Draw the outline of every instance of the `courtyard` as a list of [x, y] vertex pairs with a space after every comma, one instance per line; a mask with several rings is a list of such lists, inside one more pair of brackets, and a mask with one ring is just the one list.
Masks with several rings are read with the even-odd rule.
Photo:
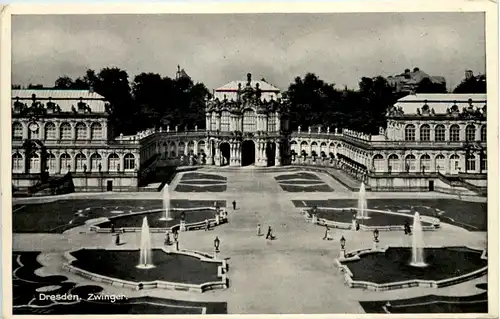
[[[66, 252], [86, 247], [115, 250], [115, 238], [112, 234], [91, 232], [88, 224], [95, 220], [162, 208], [162, 193], [129, 193], [73, 194], [50, 198], [20, 199], [13, 203], [14, 314], [46, 313], [87, 314], [91, 308], [94, 314], [119, 313], [165, 314], [265, 314], [322, 313], [487, 312], [487, 304], [485, 294], [487, 277], [483, 276], [458, 284], [438, 289], [417, 287], [385, 291], [374, 291], [350, 288], [344, 284], [344, 276], [333, 262], [341, 254], [340, 237], [345, 238], [346, 251], [370, 248], [374, 239], [371, 232], [331, 229], [333, 241], [322, 240], [324, 227], [305, 222], [303, 210], [314, 206], [337, 208], [356, 207], [357, 193], [352, 192], [331, 176], [320, 172], [259, 170], [247, 167], [239, 169], [209, 169], [178, 174], [169, 186], [171, 208], [192, 208], [217, 205], [227, 209], [229, 222], [207, 231], [188, 231], [179, 233], [179, 248], [213, 254], [215, 236], [221, 240], [218, 258], [228, 263], [229, 288], [198, 293], [166, 289], [135, 290], [93, 281], [62, 269]], [[453, 196], [434, 193], [368, 193], [368, 207], [396, 212], [416, 209], [422, 215], [441, 218], [441, 229], [423, 234], [427, 246], [466, 246], [478, 249], [486, 249], [486, 199], [468, 198], [466, 202]], [[101, 303], [97, 306], [84, 298], [78, 303], [46, 303], [44, 308], [29, 307], [37, 304], [36, 295], [41, 289], [58, 293], [69, 292], [83, 296], [91, 292], [126, 297], [113, 303]], [[406, 246], [411, 245], [411, 238], [398, 231], [381, 232], [379, 245]], [[120, 249], [130, 252], [139, 248], [141, 233], [121, 233]], [[151, 246], [155, 249], [164, 247], [164, 233], [151, 233]], [[270, 225], [276, 240], [267, 240], [255, 233], [259, 223], [264, 234]], [[176, 276], [190, 283], [194, 274], [188, 270], [184, 273], [176, 271]], [[95, 255], [94, 265], [107, 259]], [[389, 300], [392, 309], [383, 308]], [[179, 263], [173, 263], [177, 269], [184, 267]], [[236, 210], [230, 204], [236, 200]]]

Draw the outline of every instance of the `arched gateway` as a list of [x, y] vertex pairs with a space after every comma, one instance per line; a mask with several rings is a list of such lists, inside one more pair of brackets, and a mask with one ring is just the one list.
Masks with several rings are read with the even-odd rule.
[[246, 140], [242, 143], [241, 158], [241, 166], [246, 166], [255, 164], [255, 143], [251, 140]]
[[211, 151], [207, 156], [215, 165], [245, 166], [249, 165], [264, 166], [282, 165], [282, 150], [286, 148], [286, 142], [289, 138], [286, 133], [289, 125], [288, 115], [289, 103], [281, 98], [280, 90], [264, 81], [252, 81], [251, 74], [247, 74], [247, 81], [233, 81], [215, 90], [213, 99], [207, 102], [206, 113], [207, 143], [212, 143], [219, 146], [207, 149]]

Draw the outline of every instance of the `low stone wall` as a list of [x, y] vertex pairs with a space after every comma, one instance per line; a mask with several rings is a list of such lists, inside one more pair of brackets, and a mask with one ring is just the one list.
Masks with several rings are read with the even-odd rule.
[[[220, 279], [219, 281], [209, 282], [197, 285], [193, 284], [170, 282], [159, 280], [148, 282], [135, 282], [106, 276], [90, 272], [74, 266], [71, 264], [77, 259], [71, 255], [71, 253], [82, 249], [66, 252], [64, 255], [68, 262], [63, 264], [63, 269], [93, 281], [100, 282], [117, 287], [129, 288], [134, 290], [153, 289], [157, 288], [160, 289], [186, 291], [202, 293], [206, 291], [217, 289], [227, 289], [229, 286], [229, 280], [227, 276], [228, 266], [226, 260], [218, 260], [213, 258], [209, 254], [186, 250], [172, 251], [162, 248], [165, 254], [179, 254], [191, 256], [200, 259], [200, 262], [207, 262], [220, 263], [217, 275]], [[84, 249], [102, 249], [95, 247], [81, 248]], [[112, 249], [115, 250], [128, 250], [127, 248], [119, 249]]]
[[[381, 248], [376, 250], [372, 249], [362, 249], [346, 253], [344, 257], [337, 258], [334, 263], [344, 275], [344, 280], [345, 284], [352, 288], [359, 288], [376, 291], [384, 291], [415, 287], [440, 288], [457, 284], [464, 282], [486, 275], [488, 267], [487, 266], [467, 274], [442, 280], [424, 280], [418, 279], [381, 284], [365, 281], [359, 281], [353, 280], [354, 276], [347, 265], [342, 264], [342, 262], [353, 261], [361, 259], [361, 256], [373, 253], [383, 253], [392, 246], [386, 246], [385, 248]], [[483, 259], [487, 259], [485, 251], [483, 251], [480, 258]], [[444, 246], [435, 246], [433, 247], [425, 247], [428, 248], [447, 248]], [[478, 250], [472, 248], [466, 247], [473, 250]]]
[[[327, 226], [332, 228], [345, 229], [352, 229], [353, 227], [352, 222], [342, 222], [334, 221], [323, 218], [317, 218], [315, 224], [322, 226]], [[369, 226], [359, 224], [359, 229], [363, 231], [373, 231], [376, 229], [379, 231], [404, 231], [404, 225], [391, 225]], [[427, 231], [433, 231], [440, 228], [440, 220], [437, 218], [426, 216], [420, 215], [421, 221], [426, 222], [431, 224], [430, 226], [426, 225], [422, 225], [422, 230]], [[374, 212], [392, 215], [398, 215], [405, 216], [413, 218], [413, 216], [409, 214], [394, 212], [380, 210], [370, 209], [366, 209], [367, 212]], [[357, 208], [349, 207], [341, 208], [321, 207], [317, 207], [318, 210], [357, 210]], [[308, 210], [304, 210], [303, 213], [307, 222], [313, 223], [314, 219]]]
[[[159, 209], [155, 209], [153, 210], [149, 210], [118, 215], [110, 218], [106, 218], [106, 220], [102, 220], [102, 219], [90, 226], [90, 230], [99, 233], [111, 233], [111, 228], [102, 228], [97, 225], [106, 222], [110, 222], [114, 219], [134, 215], [139, 215], [158, 212], [163, 210]], [[218, 223], [216, 218], [212, 218], [208, 220], [210, 227], [214, 227], [224, 223], [228, 223], [227, 213], [225, 208], [220, 208], [221, 216]], [[205, 220], [200, 222], [192, 223], [185, 223], [186, 231], [194, 230], [203, 229], [205, 228]], [[180, 229], [180, 223], [167, 228], [168, 227], [160, 228], [150, 228], [150, 232], [155, 233], [165, 233], [167, 230], [172, 231]], [[195, 208], [173, 208], [170, 210], [176, 211], [180, 211], [185, 212], [203, 210], [217, 210], [213, 207], [197, 207]], [[122, 227], [120, 228], [116, 228], [115, 232], [127, 233], [132, 232], [140, 232], [142, 227]]]

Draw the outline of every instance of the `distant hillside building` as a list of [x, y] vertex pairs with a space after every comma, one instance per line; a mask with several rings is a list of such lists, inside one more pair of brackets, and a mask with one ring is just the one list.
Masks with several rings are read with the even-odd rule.
[[432, 83], [437, 84], [441, 84], [446, 86], [446, 81], [444, 77], [440, 76], [431, 76], [426, 73], [422, 71], [416, 66], [413, 70], [407, 69], [401, 74], [393, 76], [390, 76], [386, 79], [395, 92], [411, 93], [415, 93], [418, 86], [424, 79], [429, 79]]

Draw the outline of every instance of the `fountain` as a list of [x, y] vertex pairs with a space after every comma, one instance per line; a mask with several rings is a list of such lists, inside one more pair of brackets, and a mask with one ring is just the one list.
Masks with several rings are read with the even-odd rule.
[[424, 249], [423, 232], [419, 213], [415, 212], [413, 225], [412, 244], [412, 260], [410, 265], [414, 267], [424, 267], [428, 265], [424, 261]]
[[165, 216], [161, 217], [160, 220], [163, 221], [169, 221], [173, 220], [172, 216], [170, 214], [170, 198], [168, 184], [165, 184], [165, 185], [162, 191], [163, 204], [163, 208], [165, 213]]
[[151, 237], [148, 224], [147, 217], [144, 217], [142, 225], [141, 234], [140, 255], [140, 259], [139, 264], [135, 267], [142, 269], [147, 269], [154, 268], [154, 265], [152, 263], [152, 254], [151, 241]]
[[358, 219], [367, 219], [369, 218], [367, 210], [367, 201], [365, 191], [365, 185], [362, 181], [360, 188], [358, 196], [358, 209], [356, 217]]

